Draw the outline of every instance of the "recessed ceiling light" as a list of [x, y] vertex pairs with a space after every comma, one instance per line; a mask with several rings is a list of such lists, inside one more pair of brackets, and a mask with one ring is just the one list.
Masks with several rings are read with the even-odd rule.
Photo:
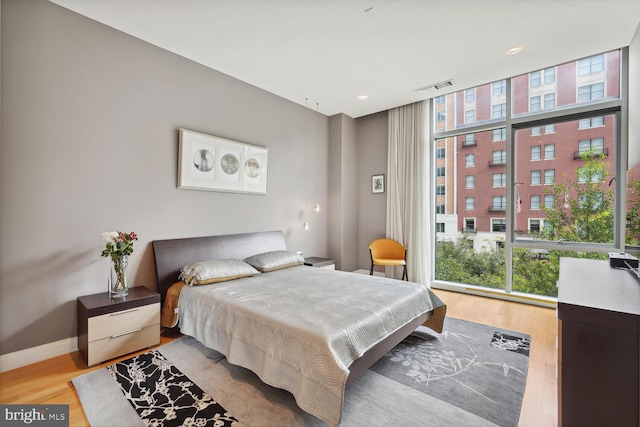
[[522, 50], [522, 47], [520, 46], [516, 46], [509, 49], [505, 52], [508, 55], [514, 55], [518, 53]]
[[356, 98], [359, 100], [364, 100], [368, 99], [368, 95], [361, 95]]

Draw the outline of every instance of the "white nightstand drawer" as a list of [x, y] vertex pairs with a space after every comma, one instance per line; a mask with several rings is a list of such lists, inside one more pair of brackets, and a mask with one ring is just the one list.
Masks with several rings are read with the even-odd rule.
[[108, 337], [113, 337], [153, 325], [159, 325], [160, 321], [160, 303], [155, 303], [121, 311], [88, 318], [88, 339], [89, 343]]
[[91, 366], [115, 357], [159, 344], [160, 340], [160, 326], [157, 322], [156, 324], [139, 329], [130, 330], [117, 335], [111, 336], [89, 343], [88, 348], [88, 365]]

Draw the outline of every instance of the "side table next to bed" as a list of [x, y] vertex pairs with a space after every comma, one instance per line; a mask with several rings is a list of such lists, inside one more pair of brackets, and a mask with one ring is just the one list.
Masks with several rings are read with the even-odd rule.
[[331, 259], [319, 257], [306, 257], [304, 263], [304, 265], [313, 267], [320, 268], [335, 270], [335, 261]]
[[127, 297], [111, 298], [107, 292], [78, 297], [78, 347], [88, 366], [94, 365], [109, 359], [152, 346], [160, 343], [160, 294], [144, 287], [134, 287], [129, 289]]

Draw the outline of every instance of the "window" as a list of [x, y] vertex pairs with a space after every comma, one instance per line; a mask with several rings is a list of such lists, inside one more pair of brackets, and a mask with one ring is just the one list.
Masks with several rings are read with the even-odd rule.
[[529, 232], [532, 233], [540, 233], [541, 229], [541, 220], [539, 219], [529, 219]]
[[473, 175], [469, 175], [465, 176], [465, 188], [468, 189], [473, 189], [475, 186], [475, 176]]
[[506, 105], [507, 104], [503, 103], [501, 104], [493, 105], [492, 110], [492, 118], [496, 119], [499, 118], [504, 118], [506, 115]]
[[590, 85], [582, 86], [578, 88], [578, 102], [581, 103], [604, 98], [604, 83], [596, 83]]
[[583, 129], [595, 127], [604, 126], [604, 119], [603, 115], [598, 117], [594, 117], [586, 119], [579, 120], [578, 123], [578, 129]]
[[492, 131], [492, 141], [502, 141], [506, 140], [506, 131], [505, 127], [500, 129], [496, 129]]
[[436, 151], [436, 158], [442, 159], [440, 158], [445, 158], [446, 153], [446, 149], [444, 148], [437, 148]]
[[436, 176], [439, 177], [445, 177], [445, 170], [446, 170], [444, 166], [440, 166], [436, 168], [436, 172], [437, 172]]
[[493, 196], [492, 199], [492, 210], [505, 210], [506, 208], [506, 196]]
[[466, 146], [474, 146], [476, 145], [475, 134], [473, 133], [469, 133], [471, 134], [466, 134], [464, 140], [463, 145]]
[[500, 81], [494, 82], [492, 85], [492, 92], [493, 96], [497, 96], [506, 94], [506, 83], [505, 79]]
[[465, 123], [473, 123], [475, 120], [475, 110], [469, 110], [465, 111]]
[[445, 186], [443, 185], [436, 185], [436, 195], [440, 195], [441, 196], [445, 195]]
[[555, 71], [555, 67], [551, 67], [544, 70], [544, 83], [547, 84], [555, 83], [555, 78], [556, 76]]
[[441, 203], [436, 203], [436, 214], [445, 214], [445, 204]]
[[540, 210], [540, 195], [534, 195], [530, 196], [530, 209], [535, 210]]
[[539, 170], [532, 170], [531, 173], [531, 185], [540, 185], [541, 183], [541, 171]]
[[540, 96], [534, 96], [530, 98], [530, 111], [532, 112], [539, 111], [541, 108], [541, 100]]
[[467, 167], [471, 167], [475, 166], [475, 154], [471, 153], [473, 154], [466, 154], [465, 157], [465, 166]]
[[578, 146], [579, 150], [578, 149], [579, 156], [586, 153], [603, 154], [604, 152], [604, 138], [595, 138], [591, 139], [579, 140]]
[[506, 219], [497, 219], [495, 218], [491, 220], [492, 226], [492, 231], [495, 232], [505, 232], [506, 230]]
[[475, 88], [470, 88], [472, 89], [466, 89], [465, 92], [465, 102], [470, 103], [475, 101]]
[[531, 154], [530, 157], [531, 160], [540, 160], [541, 158], [541, 147], [538, 145], [534, 146], [531, 146], [530, 151]]
[[475, 209], [475, 201], [474, 197], [466, 197], [465, 200], [465, 209], [467, 210], [471, 210]]
[[553, 124], [549, 124], [551, 125], [545, 125], [544, 129], [544, 133], [547, 134], [555, 133], [555, 125]]
[[505, 187], [506, 185], [506, 173], [494, 173], [493, 176], [493, 187]]
[[555, 144], [546, 144], [544, 147], [544, 158], [547, 159], [554, 159], [555, 157]]
[[442, 111], [437, 111], [436, 114], [436, 122], [444, 122], [446, 119], [446, 114]]
[[506, 150], [496, 150], [492, 152], [492, 164], [495, 165], [499, 165], [506, 164]]
[[594, 56], [578, 61], [578, 76], [586, 75], [595, 73], [600, 72], [604, 70], [604, 54]]
[[555, 183], [555, 169], [549, 169], [544, 171], [544, 184], [546, 185], [550, 185]]
[[544, 205], [546, 208], [553, 209], [555, 204], [555, 199], [553, 195], [551, 194], [547, 194], [545, 195], [544, 196]]
[[538, 136], [542, 134], [541, 131], [541, 126], [531, 127], [530, 132], [531, 136]]
[[541, 71], [537, 71], [530, 73], [530, 87], [537, 87], [541, 85]]
[[544, 108], [547, 109], [551, 109], [555, 107], [555, 93], [549, 93], [544, 95]]
[[437, 222], [436, 225], [436, 232], [444, 233], [445, 231], [445, 224], [441, 222]]
[[445, 103], [446, 98], [445, 95], [440, 95], [435, 98], [435, 103], [437, 104], [441, 104]]
[[475, 218], [465, 218], [464, 221], [464, 230], [462, 231], [469, 232], [476, 232], [475, 222]]
[[602, 182], [604, 179], [604, 170], [591, 168], [579, 167], [577, 171], [578, 179], [578, 183], [585, 183], [589, 182], [594, 183]]

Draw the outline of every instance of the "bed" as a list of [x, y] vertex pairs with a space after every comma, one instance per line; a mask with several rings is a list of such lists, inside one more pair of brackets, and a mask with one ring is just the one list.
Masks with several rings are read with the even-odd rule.
[[[279, 231], [250, 233], [153, 241], [157, 278], [157, 288], [163, 300], [163, 325], [169, 327], [176, 323], [183, 334], [192, 336], [205, 345], [224, 354], [231, 363], [250, 369], [269, 385], [287, 390], [292, 393], [301, 409], [333, 425], [340, 424], [345, 386], [368, 368], [420, 325], [425, 325], [441, 333], [447, 306], [431, 291], [418, 284], [368, 275], [308, 267], [297, 263], [226, 281], [198, 286], [188, 286], [178, 279], [184, 267], [197, 261], [212, 260], [246, 260], [257, 256], [288, 253], [283, 233]], [[167, 313], [174, 313], [174, 323], [169, 324]]]

